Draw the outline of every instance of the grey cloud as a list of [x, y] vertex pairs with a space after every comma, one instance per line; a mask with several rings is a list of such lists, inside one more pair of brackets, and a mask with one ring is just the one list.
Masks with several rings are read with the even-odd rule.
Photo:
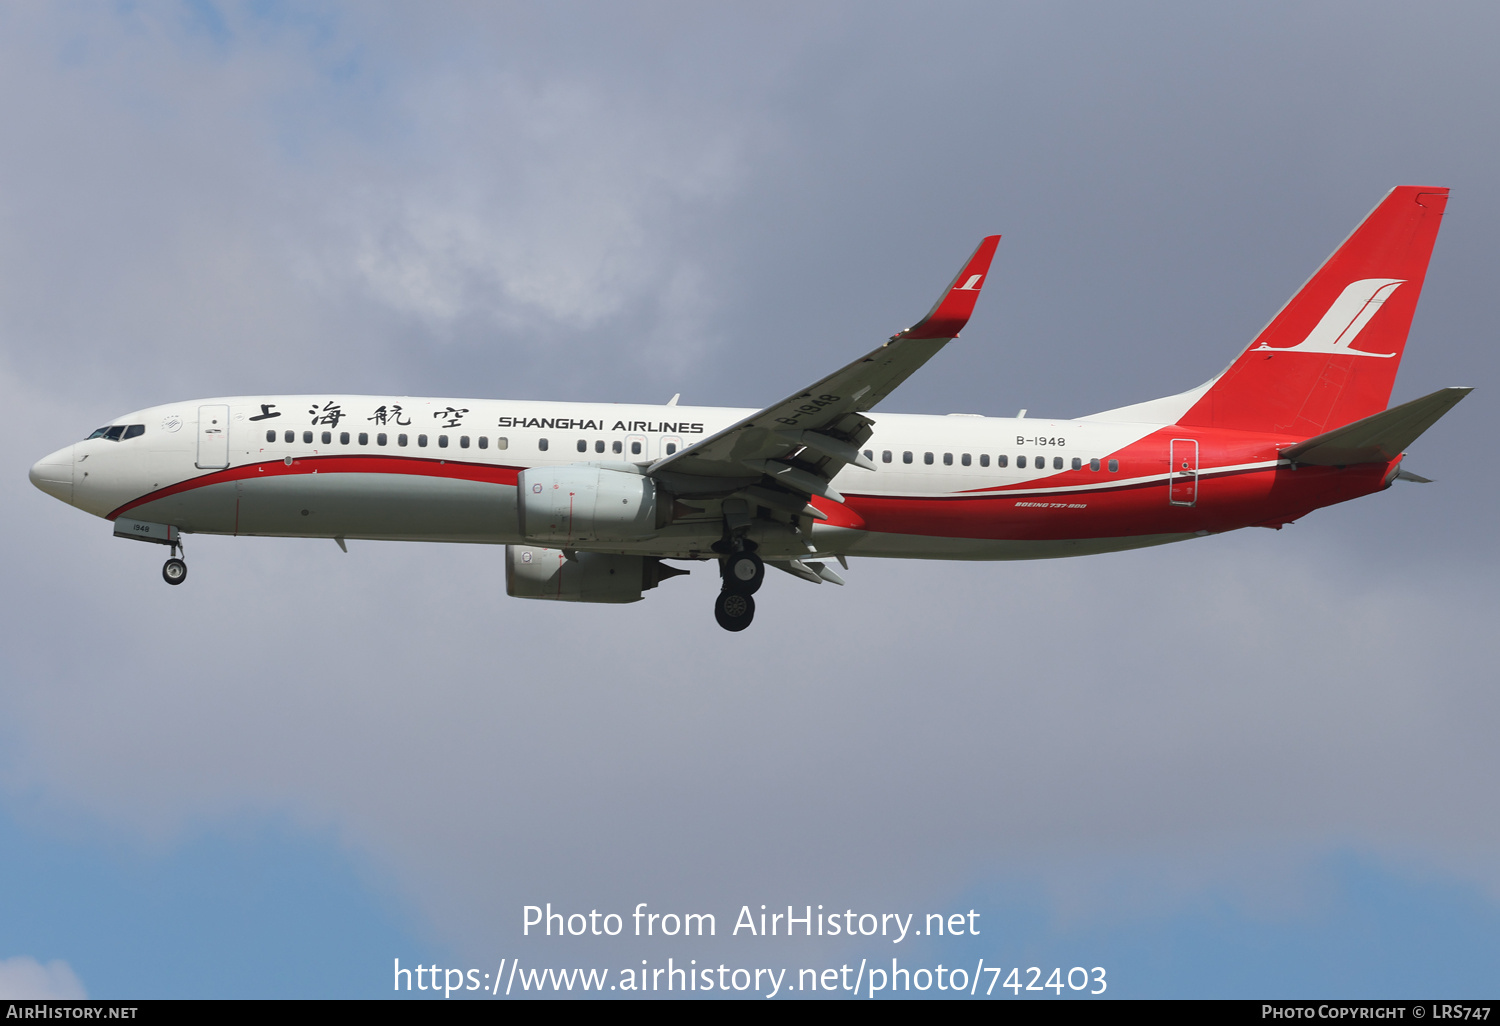
[[[1496, 364], [1488, 324], [1494, 142], [1484, 131], [1496, 73], [1472, 59], [1492, 15], [1473, 8], [1416, 28], [1390, 8], [1363, 6], [1173, 17], [1090, 8], [835, 8], [810, 20], [786, 7], [763, 17], [663, 6], [631, 19], [598, 7], [449, 11], [449, 20], [333, 6], [330, 43], [235, 15], [233, 41], [217, 50], [157, 17], [150, 34], [10, 10], [0, 120], [22, 145], [0, 157], [0, 396], [13, 424], [0, 471], [7, 566], [3, 778], [14, 802], [35, 801], [153, 846], [248, 815], [281, 814], [338, 832], [379, 886], [400, 892], [439, 937], [482, 955], [510, 936], [522, 901], [703, 903], [828, 894], [897, 900], [951, 894], [1002, 869], [1039, 878], [1065, 908], [1099, 908], [1131, 890], [1168, 902], [1227, 878], [1257, 904], [1311, 854], [1348, 844], [1460, 874], [1496, 892], [1493, 787], [1494, 544], [1483, 418]], [[1321, 512], [1280, 534], [1258, 531], [1118, 556], [1039, 564], [854, 564], [847, 589], [772, 580], [753, 631], [731, 638], [713, 628], [702, 570], [627, 608], [570, 608], [505, 599], [497, 550], [192, 538], [193, 579], [181, 590], [159, 584], [157, 555], [29, 488], [26, 464], [119, 412], [182, 395], [316, 387], [545, 398], [664, 399], [755, 405], [805, 383], [918, 316], [983, 231], [1004, 231], [996, 283], [964, 338], [892, 399], [893, 410], [1083, 413], [1190, 387], [1218, 370], [1391, 184], [1426, 176], [1456, 187], [1397, 397], [1452, 383], [1484, 386], [1413, 449], [1412, 466], [1439, 479]]]

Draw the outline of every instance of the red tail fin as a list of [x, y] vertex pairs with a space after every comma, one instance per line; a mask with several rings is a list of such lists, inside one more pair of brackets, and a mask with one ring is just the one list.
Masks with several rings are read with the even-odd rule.
[[1403, 186], [1394, 188], [1248, 347], [1178, 422], [1184, 425], [1285, 432], [1310, 437], [1386, 409], [1448, 195], [1448, 189]]

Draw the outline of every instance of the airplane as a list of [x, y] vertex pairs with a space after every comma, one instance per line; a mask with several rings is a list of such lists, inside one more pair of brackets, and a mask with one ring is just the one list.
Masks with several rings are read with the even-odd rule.
[[843, 584], [849, 556], [981, 560], [1053, 558], [1153, 546], [1253, 526], [1279, 529], [1316, 509], [1423, 478], [1402, 468], [1406, 447], [1472, 390], [1457, 386], [1387, 408], [1449, 191], [1405, 185], [1392, 190], [1221, 375], [1186, 392], [1071, 420], [880, 414], [874, 408], [964, 329], [982, 291], [1000, 236], [986, 236], [925, 317], [844, 368], [762, 410], [666, 406], [316, 394], [205, 398], [129, 412], [35, 463], [29, 479], [47, 494], [111, 522], [116, 536], [170, 546], [162, 577], [174, 586], [186, 580], [183, 540], [189, 534], [332, 538], [346, 552], [348, 539], [504, 544], [507, 594], [522, 598], [604, 603], [632, 602], [684, 569], [664, 561], [716, 561], [720, 579], [715, 618], [729, 632], [749, 627], [767, 566], [813, 583]]

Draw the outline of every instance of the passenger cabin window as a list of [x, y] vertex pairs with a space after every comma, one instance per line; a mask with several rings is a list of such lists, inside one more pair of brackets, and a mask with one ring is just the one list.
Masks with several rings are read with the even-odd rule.
[[961, 458], [961, 462], [963, 466], [970, 466], [972, 462], [972, 458], [970, 454], [964, 453]]
[[428, 443], [428, 437], [424, 434], [419, 434], [417, 437], [417, 447], [426, 447]]
[[1091, 458], [1089, 462], [1090, 471], [1098, 472], [1100, 469], [1100, 460], [1096, 458]]
[[990, 464], [990, 458], [988, 454], [981, 454], [979, 458], [979, 463], [981, 467], [988, 467]]
[[913, 453], [910, 451], [903, 451], [902, 460], [904, 464], [911, 464], [913, 461]]
[[934, 463], [934, 454], [931, 452], [924, 452], [924, 464], [931, 465]]
[[500, 436], [496, 438], [495, 445], [496, 449], [500, 450], [504, 450], [508, 449], [508, 438], [504, 436]]
[[445, 435], [439, 435], [437, 439], [438, 448], [447, 448], [449, 445], [449, 436]]
[[1064, 459], [1059, 456], [1053, 457], [1053, 469], [1059, 471], [1064, 468]]
[[668, 442], [666, 445], [666, 454], [671, 455], [676, 453], [678, 448], [677, 443], [673, 442]]
[[943, 464], [946, 466], [953, 466], [953, 455], [950, 453], [944, 453], [943, 458]]
[[863, 453], [864, 457], [868, 460], [874, 460], [874, 455], [873, 450], [864, 450]]
[[276, 439], [276, 434], [275, 430], [268, 430], [266, 433], [266, 441], [269, 443], [274, 443]]
[[477, 442], [478, 444], [478, 448], [482, 450], [488, 448], [488, 436], [478, 436]]
[[145, 429], [143, 425], [130, 425], [125, 431], [123, 438], [127, 440], [144, 434]]
[[376, 440], [377, 445], [383, 447], [387, 445], [388, 439], [387, 433], [377, 433]]
[[614, 454], [623, 454], [623, 441], [615, 440], [612, 444], [611, 449]]
[[123, 433], [125, 425], [110, 426], [106, 431], [103, 437], [107, 440], [114, 441], [119, 441]]
[[882, 462], [888, 464], [892, 462], [893, 454], [891, 450], [883, 450], [881, 458]]
[[313, 441], [313, 432], [309, 430], [305, 430], [302, 435], [302, 440], [304, 444], [311, 444]]
[[459, 447], [466, 449], [470, 447], [471, 440], [470, 436], [464, 435], [459, 438]]
[[587, 440], [579, 439], [576, 444], [577, 451], [584, 454], [587, 450]]
[[1018, 455], [1016, 462], [1016, 466], [1021, 469], [1025, 469], [1027, 466], [1027, 457], [1023, 455]]
[[1118, 472], [1119, 467], [1119, 463], [1117, 459], [1110, 459], [1108, 462], [1108, 468], [1110, 473]]
[[601, 454], [605, 452], [606, 444], [604, 440], [597, 440], [595, 443], [595, 452]]
[[350, 432], [340, 432], [340, 445], [348, 445], [350, 442]]
[[999, 468], [1004, 468], [1008, 467], [1009, 460], [1008, 455], [1002, 455], [1004, 454], [996, 456], [996, 466]]
[[332, 435], [330, 431], [323, 431], [321, 434], [321, 442], [325, 445], [331, 444], [332, 440]]
[[631, 441], [631, 455], [640, 455], [642, 450], [642, 443], [639, 441]]
[[[284, 433], [284, 442], [288, 444], [294, 443], [295, 439], [295, 430], [286, 430]], [[268, 436], [274, 434], [274, 431], [268, 433]], [[271, 440], [269, 436], [267, 440]]]
[[539, 451], [546, 452], [549, 446], [548, 439], [544, 438], [540, 438], [538, 442], [538, 447]]
[[1071, 470], [1077, 471], [1082, 469], [1082, 462], [1081, 458], [1074, 457], [1071, 462]]
[[358, 436], [358, 443], [362, 446], [367, 446], [369, 443], [369, 436], [367, 432], [360, 432]]
[[408, 435], [403, 433], [397, 435], [397, 445], [400, 447], [406, 447], [408, 444]]

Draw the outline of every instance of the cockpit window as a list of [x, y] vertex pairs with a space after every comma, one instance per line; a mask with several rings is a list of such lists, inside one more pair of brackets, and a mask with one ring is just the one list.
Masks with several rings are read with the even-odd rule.
[[104, 436], [110, 429], [108, 425], [95, 430], [88, 436], [86, 440], [90, 440]]
[[126, 426], [120, 425], [116, 425], [108, 428], [103, 437], [107, 440], [114, 441], [119, 441]]
[[144, 425], [138, 424], [127, 426], [122, 439], [129, 439], [144, 435]]

